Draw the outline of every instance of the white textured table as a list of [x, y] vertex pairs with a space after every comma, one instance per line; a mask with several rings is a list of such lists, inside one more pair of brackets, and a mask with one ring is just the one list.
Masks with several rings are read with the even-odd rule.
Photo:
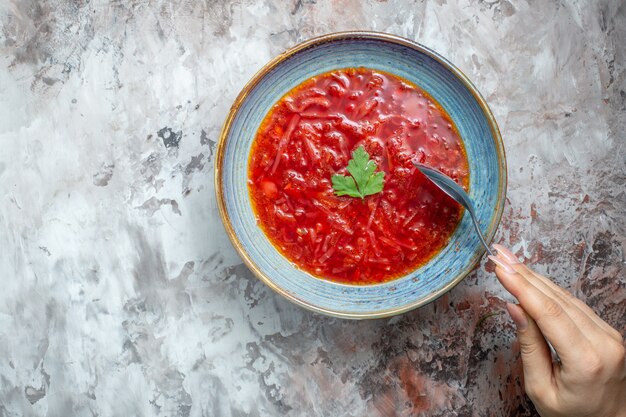
[[269, 0], [260, 2], [133, 0], [114, 1], [2, 0], [0, 12], [0, 416], [410, 416], [530, 416], [536, 413], [520, 387], [521, 368], [512, 325], [503, 309], [507, 297], [488, 269], [480, 268], [453, 291], [428, 307], [388, 320], [353, 322], [327, 318], [303, 311], [275, 295], [249, 273], [231, 247], [217, 214], [213, 185], [213, 158], [218, 132], [234, 97], [254, 72], [282, 50], [314, 35], [353, 28], [386, 31], [419, 41], [448, 57], [472, 79], [492, 107], [502, 130], [509, 162], [509, 195], [497, 238], [591, 304], [607, 321], [625, 332], [626, 159], [626, 4], [622, 1], [391, 1]]

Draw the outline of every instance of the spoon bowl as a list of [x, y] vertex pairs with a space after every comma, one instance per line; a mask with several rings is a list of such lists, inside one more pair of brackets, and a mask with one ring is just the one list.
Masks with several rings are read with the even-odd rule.
[[432, 182], [445, 193], [465, 208], [470, 215], [475, 229], [481, 242], [484, 246], [490, 255], [494, 255], [488, 244], [487, 244], [481, 231], [480, 226], [475, 213], [473, 204], [470, 198], [463, 188], [459, 185], [451, 178], [437, 170], [433, 169], [421, 164], [414, 163], [418, 170], [428, 178]]

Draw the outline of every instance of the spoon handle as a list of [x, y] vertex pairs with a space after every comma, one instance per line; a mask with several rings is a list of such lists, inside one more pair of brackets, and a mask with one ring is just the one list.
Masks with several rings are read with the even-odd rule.
[[490, 249], [489, 245], [486, 242], [484, 238], [479, 224], [472, 207], [471, 207], [466, 211], [468, 211], [472, 220], [477, 233], [481, 242], [484, 246], [485, 247], [488, 254], [492, 256], [495, 256], [494, 252]]

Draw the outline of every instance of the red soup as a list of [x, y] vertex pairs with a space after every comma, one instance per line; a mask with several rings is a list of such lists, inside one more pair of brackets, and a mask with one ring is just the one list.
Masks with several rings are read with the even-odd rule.
[[[249, 190], [257, 222], [276, 248], [299, 268], [315, 276], [342, 283], [361, 284], [385, 282], [405, 274], [424, 264], [445, 246], [460, 220], [463, 210], [452, 200], [428, 181], [414, 166], [413, 162], [423, 163], [447, 174], [467, 189], [469, 175], [466, 154], [459, 135], [449, 116], [427, 93], [409, 82], [394, 75], [364, 68], [348, 68], [319, 75], [300, 84], [275, 104], [262, 123], [252, 146], [249, 162]], [[364, 149], [376, 166], [375, 171], [370, 168], [368, 175], [384, 176], [381, 190], [375, 187], [365, 196], [338, 195], [333, 176], [354, 176], [346, 168], [353, 157], [364, 155]]]

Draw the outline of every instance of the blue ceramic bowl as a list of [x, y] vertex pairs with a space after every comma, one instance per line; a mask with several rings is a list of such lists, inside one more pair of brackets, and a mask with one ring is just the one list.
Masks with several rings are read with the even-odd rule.
[[503, 146], [496, 122], [485, 101], [466, 77], [448, 61], [434, 52], [414, 42], [388, 34], [365, 32], [345, 32], [327, 35], [304, 42], [280, 55], [264, 67], [245, 87], [236, 100], [222, 130], [216, 157], [216, 191], [220, 214], [232, 243], [249, 268], [272, 289], [297, 304], [320, 313], [346, 318], [374, 318], [394, 315], [423, 305], [437, 298], [455, 286], [475, 267], [484, 251], [466, 213], [447, 246], [425, 265], [406, 275], [387, 283], [372, 285], [345, 285], [317, 278], [297, 268], [277, 251], [256, 223], [247, 187], [248, 158], [253, 140], [264, 117], [275, 103], [291, 89], [312, 76], [336, 69], [361, 66], [393, 73], [412, 82], [426, 91], [443, 106], [456, 124], [466, 148], [470, 171], [470, 194], [476, 206], [477, 215], [488, 243], [493, 238], [503, 210], [506, 188], [506, 166]]

